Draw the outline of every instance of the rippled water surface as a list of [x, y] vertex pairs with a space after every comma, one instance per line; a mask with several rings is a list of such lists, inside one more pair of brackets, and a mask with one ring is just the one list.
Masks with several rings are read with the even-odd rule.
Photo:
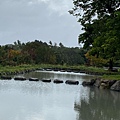
[[[25, 81], [5, 80], [1, 80], [0, 83], [0, 120], [120, 120], [120, 108], [119, 104], [120, 100], [120, 93], [107, 90], [100, 90], [95, 88], [83, 87], [81, 84], [83, 80], [88, 80], [94, 77], [89, 75], [77, 73], [58, 72], [48, 71], [35, 71], [37, 72], [32, 72], [28, 74], [22, 75], [23, 76], [27, 78], [32, 77], [36, 77], [40, 79], [50, 79], [53, 81], [50, 83], [45, 83], [41, 81], [35, 82], [27, 80]], [[55, 79], [59, 79], [64, 81], [69, 80], [79, 80], [79, 85], [68, 85], [64, 83], [60, 84], [57, 84], [53, 83], [54, 78]]]

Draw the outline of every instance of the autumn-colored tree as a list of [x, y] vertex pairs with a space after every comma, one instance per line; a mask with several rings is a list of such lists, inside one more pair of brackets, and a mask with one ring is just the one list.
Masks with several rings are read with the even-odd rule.
[[[120, 36], [119, 30], [120, 28], [120, 1], [118, 0], [89, 0], [91, 1], [85, 0], [73, 0], [74, 7], [72, 10], [68, 11], [75, 16], [76, 16], [80, 19], [78, 20], [82, 26], [82, 30], [85, 31], [79, 35], [79, 43], [83, 43], [83, 47], [87, 49], [88, 50], [87, 57], [92, 57], [93, 60], [99, 59], [100, 62], [102, 58], [103, 59], [107, 59], [105, 60], [109, 61], [109, 70], [112, 70], [114, 61], [115, 61], [120, 58], [120, 42], [119, 44]], [[95, 61], [94, 62], [95, 64]]]

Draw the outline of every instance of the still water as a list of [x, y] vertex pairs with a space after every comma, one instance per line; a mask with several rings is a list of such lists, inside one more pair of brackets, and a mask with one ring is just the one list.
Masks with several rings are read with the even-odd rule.
[[66, 85], [65, 83], [59, 84], [54, 84], [53, 82], [49, 83], [44, 83], [41, 81], [36, 82], [25, 80], [27, 81], [14, 81], [13, 79], [8, 81], [6, 80], [1, 80], [0, 83], [0, 120], [120, 120], [120, 104], [119, 106], [120, 98], [120, 93], [107, 90], [101, 90], [94, 88], [84, 87], [81, 85], [82, 81], [87, 80], [88, 80], [94, 77], [89, 75], [77, 73], [58, 72], [48, 71], [35, 71], [37, 72], [32, 72], [28, 74], [22, 75], [23, 76], [27, 78], [32, 77], [36, 77], [40, 79], [52, 79], [50, 80], [58, 79], [66, 81], [67, 80], [79, 80], [80, 84], [78, 85]]

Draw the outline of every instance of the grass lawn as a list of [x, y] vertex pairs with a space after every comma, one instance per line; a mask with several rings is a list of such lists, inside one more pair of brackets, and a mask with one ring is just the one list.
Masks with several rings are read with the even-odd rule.
[[102, 78], [108, 80], [120, 80], [120, 75], [103, 75]]

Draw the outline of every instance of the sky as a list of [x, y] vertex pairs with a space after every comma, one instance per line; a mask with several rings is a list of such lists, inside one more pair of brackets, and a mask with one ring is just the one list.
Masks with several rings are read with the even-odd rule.
[[58, 44], [61, 42], [64, 46], [71, 47], [79, 47], [78, 40], [78, 36], [81, 32], [81, 28], [79, 23], [77, 22], [77, 18], [72, 16], [68, 12], [73, 6], [72, 0], [0, 0], [0, 45], [11, 44], [12, 44], [16, 41], [19, 40], [23, 43], [36, 40], [41, 40], [41, 41], [49, 43], [51, 40], [53, 44], [57, 43]]

